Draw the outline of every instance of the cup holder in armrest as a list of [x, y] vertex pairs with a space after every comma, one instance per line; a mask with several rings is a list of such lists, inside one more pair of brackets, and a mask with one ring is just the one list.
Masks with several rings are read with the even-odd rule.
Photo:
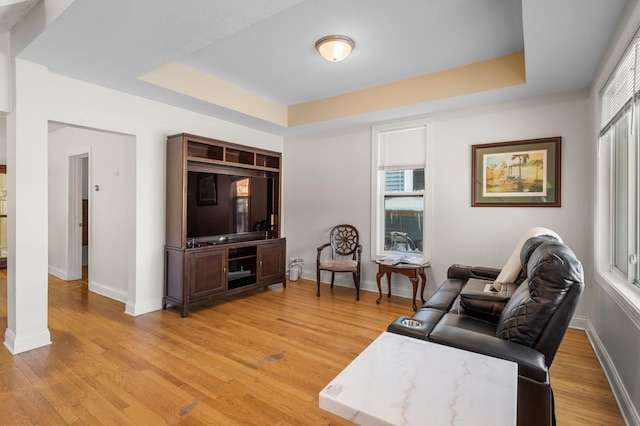
[[408, 327], [413, 328], [417, 328], [422, 327], [422, 323], [416, 320], [409, 318], [405, 318], [400, 321], [402, 325]]
[[445, 313], [436, 309], [424, 308], [418, 311], [413, 317], [402, 316], [398, 318], [388, 326], [387, 331], [411, 337], [427, 340], [429, 335], [435, 326], [440, 320]]
[[388, 326], [387, 331], [390, 332], [406, 336], [420, 339], [427, 340], [427, 336], [435, 324], [426, 324], [408, 317], [400, 317]]

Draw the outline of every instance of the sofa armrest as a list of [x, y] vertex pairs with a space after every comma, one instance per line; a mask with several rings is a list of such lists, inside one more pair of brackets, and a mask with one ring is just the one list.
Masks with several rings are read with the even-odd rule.
[[404, 316], [398, 317], [394, 322], [389, 325], [387, 331], [397, 334], [424, 340], [428, 340], [428, 335], [433, 329], [444, 314], [444, 312], [436, 309], [426, 308], [422, 308], [411, 318]]
[[437, 309], [441, 311], [446, 312], [450, 310], [456, 299], [459, 295], [462, 289], [466, 285], [466, 280], [456, 279], [446, 279], [441, 285], [427, 301], [423, 304], [423, 308], [428, 308]]
[[497, 268], [490, 267], [486, 267], [468, 266], [459, 264], [455, 264], [450, 266], [447, 272], [447, 278], [456, 278], [466, 280], [470, 278], [474, 278], [491, 280], [495, 280], [499, 274], [501, 270]]
[[[537, 350], [488, 334], [487, 330], [491, 327], [485, 323], [468, 317], [452, 314], [446, 314], [434, 328], [428, 337], [429, 341], [514, 362], [518, 364], [519, 375], [541, 383], [548, 383], [548, 369], [545, 363], [545, 356]], [[473, 329], [477, 327], [478, 331]]]

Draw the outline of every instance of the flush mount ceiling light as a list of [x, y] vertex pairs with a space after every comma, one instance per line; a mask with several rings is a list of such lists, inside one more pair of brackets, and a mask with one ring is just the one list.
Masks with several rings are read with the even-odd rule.
[[344, 60], [351, 52], [354, 49], [355, 45], [354, 41], [348, 37], [340, 35], [331, 35], [322, 38], [317, 41], [315, 45], [316, 48], [322, 57], [328, 61], [333, 62], [338, 62]]

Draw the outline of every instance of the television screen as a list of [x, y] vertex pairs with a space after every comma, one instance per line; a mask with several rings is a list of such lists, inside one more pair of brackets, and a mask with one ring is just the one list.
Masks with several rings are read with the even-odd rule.
[[188, 171], [187, 202], [187, 238], [211, 237], [234, 234], [239, 234], [257, 231], [266, 231], [271, 223], [273, 211], [273, 179], [268, 177], [246, 176], [204, 172]]

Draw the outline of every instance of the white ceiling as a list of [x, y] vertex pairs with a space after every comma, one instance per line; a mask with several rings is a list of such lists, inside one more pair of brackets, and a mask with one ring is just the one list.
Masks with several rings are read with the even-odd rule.
[[[52, 72], [283, 135], [374, 120], [383, 120], [518, 98], [588, 88], [629, 0], [227, 0], [76, 0], [39, 37], [20, 53], [19, 57], [48, 67]], [[292, 128], [283, 127], [142, 81], [137, 77], [171, 61], [175, 61], [285, 105], [293, 105], [443, 70], [520, 51], [525, 51], [527, 84]], [[330, 63], [323, 60], [314, 49], [315, 40], [330, 34], [342, 34], [354, 38], [356, 46], [351, 56], [341, 63]]]

